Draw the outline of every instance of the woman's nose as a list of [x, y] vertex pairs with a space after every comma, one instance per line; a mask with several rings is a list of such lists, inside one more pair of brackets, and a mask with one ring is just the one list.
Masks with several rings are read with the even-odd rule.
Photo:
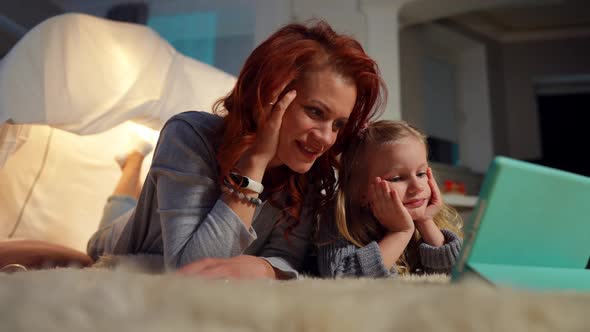
[[337, 133], [332, 130], [332, 128], [331, 124], [325, 123], [324, 123], [315, 130], [314, 131], [314, 135], [316, 140], [323, 145], [326, 149], [332, 146], [335, 142], [337, 137]]

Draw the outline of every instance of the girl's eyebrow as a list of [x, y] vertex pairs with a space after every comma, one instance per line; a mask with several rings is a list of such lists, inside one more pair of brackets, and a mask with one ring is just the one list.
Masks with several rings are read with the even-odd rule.
[[[407, 167], [400, 165], [393, 165], [392, 164], [391, 169], [404, 169]], [[428, 163], [424, 163], [420, 165], [419, 164], [418, 168], [428, 167]]]

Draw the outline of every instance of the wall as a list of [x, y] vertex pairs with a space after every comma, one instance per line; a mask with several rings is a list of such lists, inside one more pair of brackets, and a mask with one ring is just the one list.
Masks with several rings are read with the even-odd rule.
[[484, 44], [437, 24], [426, 24], [403, 29], [400, 34], [401, 72], [402, 118], [417, 126], [426, 130], [427, 134], [452, 141], [459, 144], [459, 155], [462, 165], [476, 172], [484, 173], [493, 157], [493, 141], [486, 50]]
[[506, 153], [510, 156], [521, 159], [536, 159], [541, 157], [541, 144], [537, 112], [536, 98], [533, 85], [536, 80], [549, 77], [568, 76], [590, 74], [590, 37], [572, 38], [573, 39], [524, 42], [503, 45], [501, 51], [502, 78], [503, 82], [504, 107], [494, 111], [503, 112], [505, 132], [494, 132], [498, 135], [505, 134], [508, 145]]
[[26, 31], [49, 17], [59, 14], [63, 12], [60, 8], [49, 2], [44, 0], [23, 0], [19, 1], [0, 1], [0, 58], [6, 54], [10, 49]]

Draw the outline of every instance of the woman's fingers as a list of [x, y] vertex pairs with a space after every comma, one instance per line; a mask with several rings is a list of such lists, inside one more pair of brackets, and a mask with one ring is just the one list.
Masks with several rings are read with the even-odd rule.
[[270, 109], [274, 108], [274, 105], [276, 105], [282, 92], [284, 91], [288, 84], [287, 82], [280, 87], [280, 89], [275, 90], [272, 96], [271, 101], [268, 106], [270, 106]]
[[271, 122], [274, 122], [280, 126], [284, 113], [291, 103], [295, 98], [297, 94], [296, 90], [291, 90], [286, 94], [277, 102], [273, 106], [271, 114]]
[[266, 122], [257, 132], [257, 140], [253, 149], [253, 153], [267, 162], [270, 162], [276, 153], [279, 142], [279, 135], [282, 124], [283, 117], [287, 108], [296, 96], [296, 90], [291, 90], [280, 99], [277, 103], [273, 105], [271, 110], [269, 110], [269, 117]]
[[205, 258], [200, 260], [193, 263], [188, 264], [179, 269], [178, 272], [182, 274], [198, 274], [207, 269], [218, 264], [218, 260], [214, 258]]
[[233, 278], [233, 277], [225, 267], [224, 265], [215, 265], [204, 270], [199, 273], [199, 277], [206, 279], [216, 279]]

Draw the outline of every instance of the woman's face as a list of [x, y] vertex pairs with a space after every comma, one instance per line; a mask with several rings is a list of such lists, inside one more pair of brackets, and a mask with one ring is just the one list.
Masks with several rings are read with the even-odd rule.
[[308, 73], [294, 88], [297, 92], [297, 96], [285, 111], [279, 136], [279, 141], [276, 155], [269, 167], [275, 167], [284, 164], [297, 173], [306, 173], [311, 167], [315, 160], [333, 146], [339, 133], [345, 126], [354, 106], [356, 99], [356, 87], [352, 82], [328, 69]]

